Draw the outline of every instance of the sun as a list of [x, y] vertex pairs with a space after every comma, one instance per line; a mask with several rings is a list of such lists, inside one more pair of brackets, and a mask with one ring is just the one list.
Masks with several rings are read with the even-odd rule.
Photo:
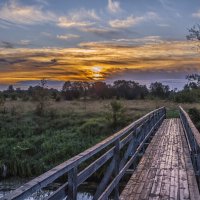
[[102, 69], [102, 67], [98, 66], [94, 66], [93, 68], [92, 66], [91, 73], [92, 71], [92, 76], [94, 80], [98, 80], [102, 78], [102, 73], [101, 75]]
[[100, 73], [102, 70], [103, 69], [99, 66], [94, 66], [93, 68], [92, 66], [92, 71], [95, 73]]

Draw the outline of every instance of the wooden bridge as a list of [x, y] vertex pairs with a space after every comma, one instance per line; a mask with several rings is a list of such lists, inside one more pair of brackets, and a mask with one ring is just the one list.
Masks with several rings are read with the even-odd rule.
[[[166, 119], [166, 109], [163, 107], [149, 113], [120, 131], [96, 145], [54, 168], [42, 175], [36, 178], [2, 198], [2, 200], [15, 199], [25, 199], [63, 176], [66, 181], [49, 196], [42, 199], [51, 200], [68, 199], [73, 200], [77, 199], [77, 192], [80, 185], [93, 175], [103, 171], [94, 194], [94, 199], [104, 200], [107, 199], [123, 200], [150, 199], [183, 199], [200, 200], [199, 192], [200, 174], [200, 135], [186, 112], [180, 106], [180, 117], [173, 119]], [[130, 174], [130, 179], [126, 180], [127, 174]], [[121, 184], [122, 182], [127, 184]]]

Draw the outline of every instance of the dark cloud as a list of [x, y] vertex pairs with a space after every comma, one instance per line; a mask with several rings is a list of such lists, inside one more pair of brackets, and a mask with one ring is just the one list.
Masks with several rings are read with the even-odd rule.
[[[132, 46], [123, 40], [119, 40], [124, 42], [115, 44], [106, 42], [99, 42], [87, 43], [78, 48], [69, 48], [63, 49], [55, 48], [37, 49], [21, 48], [20, 51], [17, 49], [8, 49], [0, 52], [0, 83], [15, 83], [24, 80], [40, 80], [43, 76], [50, 80], [58, 80], [62, 81], [69, 80], [109, 80], [121, 78], [125, 78], [151, 79], [152, 76], [156, 81], [156, 76], [159, 78], [167, 76], [168, 80], [170, 75], [172, 79], [176, 78], [176, 74], [187, 74], [199, 69], [200, 59], [197, 52], [192, 50], [193, 43], [183, 42], [184, 41], [174, 42], [162, 42], [159, 44], [147, 44], [136, 46]], [[100, 72], [96, 72], [92, 69], [96, 66], [100, 66]], [[145, 40], [150, 40], [154, 37], [145, 38]]]
[[5, 41], [1, 41], [0, 46], [0, 47], [5, 48], [14, 48], [14, 44], [10, 42]]

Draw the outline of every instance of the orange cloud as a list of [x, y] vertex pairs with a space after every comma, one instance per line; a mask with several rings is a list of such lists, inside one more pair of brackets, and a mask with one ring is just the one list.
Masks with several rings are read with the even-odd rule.
[[[39, 80], [46, 77], [49, 80], [57, 80], [61, 81], [72, 80], [104, 80], [116, 75], [126, 70], [133, 71], [135, 70], [143, 72], [160, 71], [173, 72], [177, 71], [198, 70], [200, 62], [199, 52], [195, 48], [197, 43], [186, 41], [176, 41], [166, 42], [160, 40], [160, 38], [152, 37], [150, 39], [144, 38], [146, 44], [139, 45], [134, 43], [136, 41], [126, 41], [122, 39], [118, 41], [104, 42], [98, 42], [82, 43], [78, 48], [68, 48], [64, 49], [56, 48], [32, 49], [23, 48], [13, 49], [1, 49], [0, 54], [0, 84], [16, 83], [21, 81], [34, 80]], [[94, 69], [100, 69], [99, 71], [95, 71]]]

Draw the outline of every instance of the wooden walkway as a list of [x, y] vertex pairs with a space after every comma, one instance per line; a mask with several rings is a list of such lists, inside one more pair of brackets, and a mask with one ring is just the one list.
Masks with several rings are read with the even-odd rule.
[[[160, 199], [181, 200], [200, 200], [200, 196], [199, 192], [200, 186], [200, 134], [187, 113], [182, 107], [179, 107], [180, 118], [174, 119], [166, 119], [166, 108], [162, 107], [148, 113], [144, 116], [92, 147], [72, 158], [51, 169], [8, 194], [0, 199], [3, 200], [16, 200], [33, 199], [32, 195], [36, 194], [41, 191], [47, 186], [55, 182], [61, 178], [67, 180], [48, 196], [41, 199], [48, 200], [62, 200], [67, 198], [69, 200], [77, 200], [78, 187], [95, 174], [101, 172], [102, 176], [100, 178], [93, 197], [94, 200], [105, 200], [109, 199], [120, 200], [156, 200]], [[121, 189], [120, 184], [122, 179], [128, 171], [132, 173], [131, 177], [121, 194], [120, 193]], [[131, 169], [132, 165], [137, 168]], [[138, 158], [142, 158], [139, 163]]]
[[159, 129], [156, 133], [146, 151], [135, 171], [127, 184], [120, 197], [121, 200], [128, 200], [151, 199], [185, 199], [198, 200], [200, 199], [199, 192], [192, 164], [186, 139], [180, 119], [165, 119]]

